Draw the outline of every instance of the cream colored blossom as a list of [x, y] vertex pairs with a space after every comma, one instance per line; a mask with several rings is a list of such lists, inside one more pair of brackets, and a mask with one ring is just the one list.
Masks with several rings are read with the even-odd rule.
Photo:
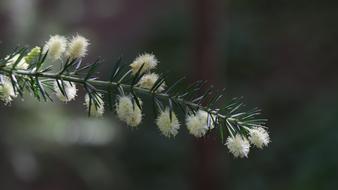
[[207, 124], [208, 126], [208, 122], [210, 122], [209, 129], [213, 129], [214, 127], [214, 116], [211, 115], [207, 112], [203, 110], [199, 110], [197, 113], [197, 114], [203, 124], [204, 122], [206, 126]]
[[244, 158], [242, 157], [247, 157], [250, 150], [250, 144], [248, 140], [244, 137], [238, 134], [237, 133], [234, 137], [230, 136], [227, 138], [226, 145], [228, 148], [230, 153], [232, 153], [237, 159], [237, 157]]
[[48, 57], [52, 59], [53, 60], [57, 60], [61, 58], [63, 54], [66, 50], [67, 44], [67, 40], [65, 37], [58, 35], [53, 35], [55, 36], [51, 36], [49, 40], [46, 43], [44, 47], [44, 52], [48, 51]]
[[[17, 64], [15, 68], [17, 69], [24, 70], [28, 69], [29, 65], [25, 60], [26, 59], [22, 58], [21, 59]], [[20, 54], [18, 54], [14, 56], [10, 59], [8, 61], [6, 65], [8, 67], [13, 67], [13, 66], [19, 58], [20, 56]], [[8, 55], [7, 58], [9, 57]]]
[[262, 149], [263, 147], [268, 145], [270, 141], [270, 138], [268, 133], [264, 128], [260, 127], [255, 127], [249, 130], [249, 138], [250, 142], [258, 148]]
[[64, 102], [68, 102], [74, 99], [76, 99], [75, 98], [77, 94], [77, 89], [75, 83], [71, 82], [65, 81], [63, 83], [59, 80], [60, 87], [61, 86], [64, 90], [64, 94], [60, 89], [57, 81], [54, 82], [54, 88], [56, 95], [60, 100]]
[[[140, 74], [147, 72], [156, 67], [158, 63], [158, 61], [154, 55], [152, 54], [145, 53], [137, 57], [130, 65], [133, 76], [134, 75], [138, 72], [141, 67], [142, 67], [142, 70], [140, 72]], [[143, 64], [143, 68], [142, 66]]]
[[136, 105], [136, 102], [133, 104], [132, 100], [130, 96], [119, 96], [116, 105], [116, 110], [118, 118], [123, 121], [127, 123], [127, 125], [132, 127], [136, 127], [141, 123], [142, 119], [142, 112], [140, 108]]
[[92, 101], [87, 93], [85, 96], [85, 104], [87, 108], [88, 111], [90, 107], [90, 116], [99, 117], [101, 117], [103, 115], [105, 108], [104, 110], [104, 106], [103, 95], [99, 93], [97, 95], [98, 97], [96, 98], [97, 102], [97, 105], [95, 105], [93, 99]]
[[156, 124], [159, 128], [163, 135], [167, 137], [175, 137], [177, 134], [180, 127], [180, 124], [174, 112], [172, 112], [172, 117], [170, 121], [170, 112], [168, 108], [166, 108], [165, 111], [161, 111], [159, 115], [156, 120]]
[[[157, 74], [153, 73], [149, 73], [144, 75], [143, 75], [137, 84], [137, 86], [142, 87], [140, 88], [151, 89], [154, 85], [157, 80], [158, 80], [159, 76]], [[161, 87], [158, 87], [157, 92], [161, 92], [163, 91], [165, 87], [165, 83], [163, 83], [159, 86]]]
[[[186, 118], [186, 122], [187, 128], [190, 134], [194, 135], [196, 137], [200, 137], [204, 136], [209, 128], [208, 125], [208, 113], [202, 110], [198, 110], [195, 115], [193, 114], [187, 116]], [[210, 129], [213, 128], [213, 124], [211, 120], [209, 120], [210, 124]]]
[[8, 77], [0, 75], [1, 80], [0, 81], [0, 98], [5, 104], [6, 105], [10, 103], [13, 99], [17, 97], [17, 94], [14, 89], [12, 85], [11, 81]]
[[78, 35], [74, 37], [73, 37], [68, 46], [67, 51], [67, 56], [71, 57], [72, 58], [82, 58], [86, 56], [88, 49], [87, 51], [89, 44], [89, 40], [82, 36]]

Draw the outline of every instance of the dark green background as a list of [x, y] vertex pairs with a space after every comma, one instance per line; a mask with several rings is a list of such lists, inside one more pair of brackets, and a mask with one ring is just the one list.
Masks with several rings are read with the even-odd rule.
[[153, 0], [138, 1], [134, 0], [61, 0], [55, 1], [33, 0], [0, 0], [0, 55], [5, 56], [17, 45], [42, 45], [52, 34], [71, 35], [78, 33], [88, 37], [91, 43], [86, 63], [92, 62], [99, 56], [105, 58], [105, 63], [100, 69], [100, 79], [108, 76], [106, 71], [119, 56], [123, 54], [125, 63], [131, 62], [139, 53], [152, 52], [160, 59], [160, 72], [170, 70], [172, 74], [168, 83], [185, 74], [191, 82], [196, 79], [207, 79], [220, 88], [227, 87], [226, 98], [241, 96], [249, 108], [257, 106], [263, 110], [262, 116], [269, 119], [268, 124], [270, 128], [272, 143], [264, 151], [252, 149], [248, 159], [235, 159], [221, 143], [217, 133], [198, 140], [191, 137], [183, 125], [176, 139], [165, 139], [154, 124], [149, 105], [146, 111], [147, 116], [139, 129], [131, 129], [117, 121], [113, 113], [107, 113], [104, 120], [87, 119], [83, 102], [83, 90], [79, 94], [77, 101], [66, 105], [37, 102], [27, 96], [24, 101], [19, 98], [9, 106], [0, 105], [0, 189], [48, 190], [53, 189], [73, 190], [80, 189], [106, 190], [111, 189], [230, 189], [234, 190], [247, 189], [257, 190], [272, 189], [276, 190], [295, 189], [299, 190], [326, 189], [336, 189], [338, 185], [338, 116], [338, 65], [338, 23], [338, 5], [336, 1], [240, 0], [169, 0], [165, 1]]

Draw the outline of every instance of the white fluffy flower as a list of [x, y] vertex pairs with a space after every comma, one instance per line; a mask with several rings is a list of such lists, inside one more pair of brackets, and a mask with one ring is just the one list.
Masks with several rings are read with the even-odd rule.
[[205, 121], [205, 125], [208, 125], [208, 122], [210, 122], [209, 129], [213, 129], [214, 128], [214, 124], [213, 120], [214, 121], [212, 117], [214, 117], [207, 112], [202, 110], [199, 110], [197, 113], [197, 114], [199, 117], [201, 121], [202, 122], [204, 123]]
[[142, 112], [140, 108], [136, 105], [136, 102], [133, 104], [131, 97], [127, 96], [119, 96], [116, 105], [116, 110], [118, 118], [123, 121], [127, 123], [127, 125], [132, 127], [136, 127], [141, 123], [142, 119]]
[[92, 101], [87, 93], [85, 96], [85, 104], [87, 108], [88, 111], [90, 107], [90, 116], [99, 117], [101, 117], [103, 115], [104, 111], [104, 103], [102, 94], [98, 93], [97, 95], [98, 97], [96, 98], [97, 102], [97, 105], [95, 105], [93, 99]]
[[[74, 99], [76, 99], [75, 98], [77, 94], [77, 89], [75, 84], [71, 82], [65, 81], [62, 83], [59, 79], [59, 85], [57, 81], [54, 82], [54, 88], [56, 95], [60, 100], [64, 102], [68, 102]], [[60, 85], [64, 90], [64, 94], [59, 87], [59, 86]]]
[[260, 127], [255, 127], [249, 130], [249, 138], [250, 142], [258, 148], [262, 149], [265, 145], [266, 147], [270, 141], [270, 138], [268, 133], [264, 128]]
[[[159, 76], [156, 74], [154, 73], [151, 73], [143, 75], [137, 84], [137, 86], [142, 87], [140, 88], [150, 89], [154, 86], [155, 82], [158, 80]], [[158, 92], [162, 92], [163, 91], [165, 87], [165, 83], [163, 83], [159, 86], [157, 90]]]
[[17, 97], [17, 95], [14, 90], [11, 82], [9, 78], [5, 76], [0, 76], [1, 77], [0, 84], [0, 99], [6, 104], [10, 103], [13, 99], [13, 98]]
[[227, 138], [226, 145], [231, 153], [237, 158], [238, 157], [242, 157], [240, 158], [247, 157], [250, 150], [250, 144], [248, 140], [244, 137], [238, 134], [236, 134], [235, 137], [230, 136]]
[[[200, 137], [204, 136], [209, 128], [208, 127], [208, 113], [202, 110], [199, 110], [195, 115], [193, 114], [187, 116], [186, 121], [187, 128], [190, 134], [194, 135], [196, 137]], [[214, 128], [214, 125], [210, 118], [209, 123], [210, 121], [210, 129]]]
[[174, 112], [172, 112], [172, 117], [170, 121], [170, 112], [168, 108], [166, 108], [165, 111], [161, 111], [161, 112], [157, 118], [156, 121], [156, 123], [163, 135], [167, 137], [171, 137], [171, 136], [175, 137], [177, 134], [180, 127], [180, 124]]
[[65, 37], [58, 35], [53, 35], [55, 36], [51, 36], [50, 38], [46, 43], [43, 49], [44, 49], [44, 52], [48, 51], [48, 56], [53, 60], [57, 60], [61, 58], [66, 49], [67, 45], [67, 40]]
[[[24, 70], [28, 69], [29, 65], [25, 60], [23, 57], [17, 64], [15, 68], [17, 69]], [[6, 65], [6, 66], [11, 67], [14, 65], [20, 56], [20, 54], [18, 54], [14, 56], [10, 59], [9, 59], [7, 64]], [[7, 57], [8, 59], [8, 56]]]
[[141, 74], [146, 72], [149, 71], [157, 66], [158, 62], [158, 61], [154, 55], [146, 53], [147, 54], [143, 54], [137, 57], [130, 65], [132, 72], [134, 75], [138, 72], [142, 65], [143, 65], [142, 70], [140, 72]]
[[73, 37], [68, 46], [67, 52], [67, 56], [68, 56], [72, 58], [83, 58], [87, 53], [87, 49], [89, 45], [89, 41], [85, 37], [78, 35], [74, 37]]

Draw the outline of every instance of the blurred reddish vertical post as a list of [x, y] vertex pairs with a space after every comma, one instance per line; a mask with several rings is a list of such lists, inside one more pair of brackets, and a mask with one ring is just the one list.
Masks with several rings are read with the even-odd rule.
[[[193, 58], [193, 77], [195, 80], [200, 79], [207, 80], [209, 84], [215, 84], [216, 76], [217, 72], [216, 71], [219, 56], [217, 48], [217, 40], [216, 31], [219, 29], [220, 23], [219, 24], [221, 14], [220, 10], [220, 6], [224, 5], [217, 0], [191, 0], [193, 11], [193, 22], [194, 40], [192, 56]], [[217, 153], [215, 148], [218, 138], [212, 135], [210, 135], [203, 138], [196, 140], [196, 157], [194, 169], [193, 189], [200, 190], [209, 190], [218, 189], [219, 185], [216, 159]]]

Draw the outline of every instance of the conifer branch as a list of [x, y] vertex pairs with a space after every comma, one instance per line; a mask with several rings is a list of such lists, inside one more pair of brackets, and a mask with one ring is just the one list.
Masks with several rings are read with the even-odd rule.
[[[96, 76], [97, 68], [101, 64], [100, 60], [88, 65], [82, 65], [82, 59], [87, 53], [88, 40], [81, 36], [76, 36], [68, 43], [65, 37], [56, 35], [51, 37], [44, 47], [35, 47], [29, 52], [25, 49], [20, 49], [0, 60], [0, 98], [5, 104], [9, 104], [18, 95], [23, 96], [24, 92], [29, 92], [40, 101], [54, 101], [51, 93], [55, 94], [61, 101], [67, 102], [73, 100], [77, 93], [77, 86], [81, 86], [86, 91], [85, 102], [89, 115], [99, 117], [104, 113], [105, 104], [108, 104], [109, 110], [115, 110], [117, 117], [132, 127], [138, 127], [142, 120], [142, 111], [143, 103], [140, 96], [152, 97], [154, 114], [158, 115], [155, 122], [162, 134], [168, 137], [175, 137], [180, 127], [180, 123], [176, 117], [175, 110], [180, 110], [186, 117], [185, 124], [190, 134], [200, 138], [214, 128], [218, 128], [223, 143], [227, 131], [228, 135], [225, 143], [234, 157], [247, 157], [251, 143], [260, 149], [266, 146], [270, 141], [265, 125], [266, 120], [255, 118], [260, 114], [260, 110], [241, 111], [243, 106], [239, 99], [235, 99], [223, 108], [217, 108], [225, 90], [217, 91], [211, 85], [204, 92], [206, 81], [198, 81], [187, 87], [182, 86], [183, 77], [170, 85], [165, 84], [166, 76], [151, 72], [159, 63], [153, 54], [142, 54], [132, 62], [127, 70], [120, 57], [113, 66], [109, 80], [98, 80]], [[55, 72], [55, 64], [62, 66]], [[114, 97], [118, 97], [115, 103], [113, 103]]]

